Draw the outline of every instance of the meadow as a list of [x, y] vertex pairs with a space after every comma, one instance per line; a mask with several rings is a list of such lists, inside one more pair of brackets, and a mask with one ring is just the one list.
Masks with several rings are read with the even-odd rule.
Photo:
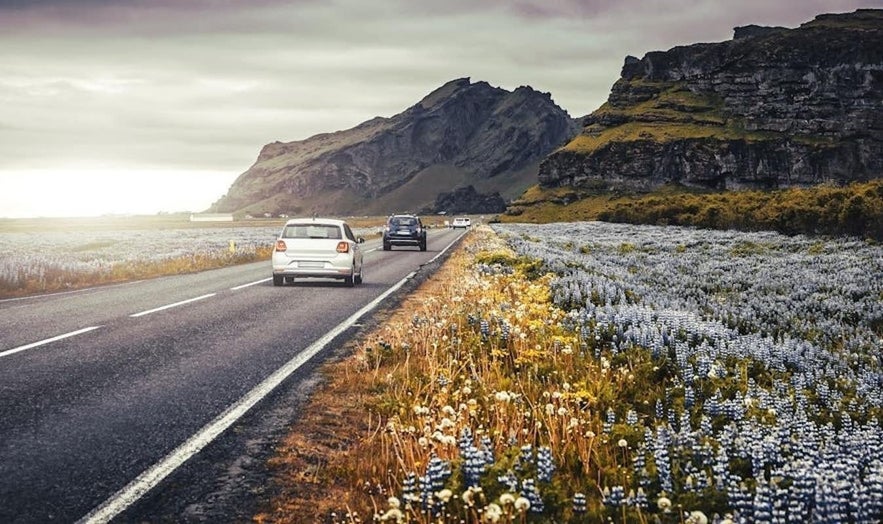
[[278, 495], [257, 522], [654, 522], [675, 523], [738, 522], [881, 522], [883, 513], [883, 246], [847, 237], [824, 239], [764, 232], [751, 233], [587, 222], [540, 225], [502, 224], [474, 229], [445, 265], [380, 326], [355, 343], [352, 357], [326, 367], [324, 384], [271, 463], [276, 472]]
[[79, 230], [51, 230], [16, 232], [0, 232], [0, 298], [12, 297], [44, 292], [55, 292], [102, 284], [147, 278], [163, 275], [187, 273], [234, 264], [269, 259], [274, 237], [278, 232], [278, 227], [214, 228], [110, 230], [87, 231]]
[[[269, 261], [275, 241], [284, 219], [241, 221], [234, 223], [195, 223], [176, 216], [144, 217], [113, 217], [109, 218], [0, 220], [0, 299], [42, 293], [66, 291], [97, 285], [130, 281], [166, 275], [182, 274], [258, 261]], [[368, 218], [351, 222], [355, 233], [367, 239], [377, 234], [383, 218]]]

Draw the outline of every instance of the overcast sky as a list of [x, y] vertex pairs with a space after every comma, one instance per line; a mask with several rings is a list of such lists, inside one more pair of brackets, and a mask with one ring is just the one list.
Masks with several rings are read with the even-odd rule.
[[[590, 113], [605, 101], [626, 57], [692, 43], [728, 40], [734, 26], [750, 24], [796, 26], [823, 12], [849, 12], [861, 7], [883, 7], [883, 1], [811, 0], [431, 0], [0, 0], [0, 216], [63, 213], [58, 209], [79, 186], [104, 184], [107, 198], [81, 198], [93, 211], [63, 210], [68, 213], [141, 212], [196, 210], [221, 196], [237, 174], [250, 167], [265, 142], [301, 140], [316, 134], [350, 128], [375, 116], [392, 117], [450, 79], [467, 77], [511, 90], [523, 84], [551, 94], [554, 101], [575, 117]], [[138, 187], [139, 199], [126, 204], [108, 182], [125, 176], [121, 191]], [[145, 188], [162, 186], [174, 180], [176, 190], [151, 193]], [[67, 188], [49, 199], [53, 187]]]

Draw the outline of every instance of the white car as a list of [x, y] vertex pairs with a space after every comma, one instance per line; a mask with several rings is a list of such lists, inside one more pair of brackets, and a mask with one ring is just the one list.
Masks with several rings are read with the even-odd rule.
[[325, 218], [300, 218], [287, 221], [276, 241], [272, 259], [273, 285], [278, 286], [294, 282], [295, 278], [305, 277], [342, 279], [349, 286], [363, 283], [363, 251], [361, 245], [365, 240], [361, 237], [356, 237], [347, 223], [341, 220]]
[[453, 220], [452, 227], [453, 229], [462, 228], [467, 229], [471, 227], [471, 219], [467, 217], [458, 217]]

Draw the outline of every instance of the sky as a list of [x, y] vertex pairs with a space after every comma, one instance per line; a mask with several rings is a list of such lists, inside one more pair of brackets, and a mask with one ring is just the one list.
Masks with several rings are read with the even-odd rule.
[[796, 27], [822, 13], [847, 12], [866, 7], [883, 8], [881, 0], [429, 0], [0, 0], [0, 217], [87, 216], [206, 210], [255, 159], [266, 142], [302, 140], [319, 133], [348, 129], [376, 116], [390, 117], [411, 106], [449, 80], [466, 77], [510, 90], [526, 85], [551, 94], [554, 101], [575, 117], [590, 113], [605, 101], [626, 57], [682, 45], [730, 40], [734, 26], [752, 24]]

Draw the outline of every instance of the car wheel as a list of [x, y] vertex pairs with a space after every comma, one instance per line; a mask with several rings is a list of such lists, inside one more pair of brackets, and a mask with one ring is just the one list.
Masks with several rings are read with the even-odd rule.
[[283, 284], [283, 276], [279, 275], [273, 275], [273, 285], [276, 286], [282, 286]]
[[364, 269], [362, 268], [359, 273], [359, 274], [354, 277], [354, 280], [355, 284], [359, 284], [359, 285], [363, 283], [363, 273]]
[[383, 249], [384, 251], [388, 251], [391, 250], [391, 245], [388, 243], [384, 242], [383, 245]]
[[351, 274], [349, 275], [344, 278], [344, 282], [347, 287], [353, 287], [355, 284], [355, 265], [353, 265]]
[[425, 240], [421, 242], [419, 246], [420, 247], [420, 251], [426, 251], [427, 247], [426, 242]]

